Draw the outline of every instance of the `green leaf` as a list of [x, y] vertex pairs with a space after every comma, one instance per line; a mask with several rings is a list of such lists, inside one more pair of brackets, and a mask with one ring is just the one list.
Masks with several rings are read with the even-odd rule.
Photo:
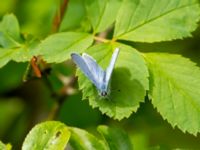
[[22, 150], [42, 150], [46, 149], [47, 150], [64, 149], [70, 137], [70, 132], [66, 126], [66, 125], [57, 121], [46, 121], [48, 122], [41, 123], [37, 125], [30, 131], [25, 140], [22, 147]]
[[19, 25], [17, 19], [13, 14], [9, 14], [4, 16], [2, 21], [0, 23], [0, 68], [12, 60], [19, 62], [23, 62], [30, 61], [30, 60], [35, 53], [35, 49], [34, 51], [35, 46], [36, 44], [37, 46], [38, 42], [35, 38], [24, 39], [27, 41], [24, 41], [20, 35], [20, 30]]
[[33, 56], [33, 55], [37, 54], [35, 48], [36, 44], [37, 46], [38, 41], [37, 40], [33, 40], [31, 41], [25, 41], [27, 42], [23, 44], [16, 48], [0, 48], [0, 68], [7, 64], [8, 62], [12, 60], [18, 62], [25, 62], [30, 61]]
[[106, 99], [103, 99], [99, 96], [97, 91], [93, 84], [84, 76], [82, 72], [79, 71], [77, 72], [79, 85], [79, 89], [81, 89], [83, 93], [83, 99], [89, 99], [89, 103], [93, 108], [98, 107], [102, 113], [104, 113], [111, 117], [115, 119], [121, 120], [125, 117], [129, 117], [131, 113], [136, 111], [139, 106], [139, 103], [143, 101], [146, 94], [146, 90], [148, 89], [148, 72], [144, 61], [142, 57], [134, 48], [116, 43], [112, 45], [106, 44], [99, 44], [92, 47], [85, 51], [92, 56], [98, 63], [101, 67], [105, 69], [108, 65], [110, 61], [112, 53], [115, 47], [120, 47], [120, 52], [118, 58], [115, 65], [115, 68], [112, 75], [111, 82], [110, 96]]
[[161, 114], [163, 118], [168, 120], [168, 121], [173, 127], [177, 126], [184, 132], [186, 131], [192, 134], [196, 135], [200, 130], [200, 102], [199, 97], [200, 93], [199, 88], [200, 90], [200, 70], [198, 66], [194, 63], [189, 60], [179, 55], [168, 54], [150, 53], [149, 54], [145, 54], [148, 64], [150, 72], [150, 92], [149, 94], [152, 100], [153, 104]]
[[38, 55], [42, 55], [44, 60], [48, 62], [49, 63], [59, 63], [64, 61], [70, 58], [70, 54], [73, 52], [81, 52], [83, 51], [91, 45], [93, 41], [93, 36], [89, 34], [85, 33], [67, 32], [62, 32], [64, 33], [60, 33], [54, 34], [48, 37], [38, 46], [37, 53]]
[[69, 142], [73, 149], [78, 150], [108, 150], [108, 149], [103, 141], [97, 138], [93, 135], [81, 129], [75, 128], [70, 128], [71, 133], [71, 137]]
[[191, 36], [191, 32], [195, 30], [197, 26], [197, 22], [198, 22], [200, 18], [199, 13], [200, 15], [200, 8], [197, 0], [156, 0], [125, 0], [123, 3], [116, 20], [116, 27], [114, 32], [114, 36], [116, 39], [120, 39], [133, 41], [144, 42], [150, 42], [167, 41], [175, 39], [180, 39]]
[[21, 42], [23, 41], [20, 35], [20, 31], [19, 24], [16, 17], [12, 14], [7, 14], [9, 15], [5, 15], [0, 23], [0, 45], [4, 47], [5, 48], [10, 48], [17, 47], [21, 46]]
[[85, 0], [86, 2], [86, 7], [87, 15], [92, 25], [95, 34], [96, 33], [103, 31], [109, 27], [115, 20], [121, 3], [121, 0], [89, 0]]
[[[65, 13], [64, 18], [63, 18], [60, 26], [59, 31], [66, 31], [72, 29], [70, 30], [76, 29], [81, 26], [81, 23], [85, 16], [85, 14], [84, 1], [82, 0], [71, 0], [70, 2], [69, 0], [67, 11]], [[77, 13], [78, 12], [80, 13]]]
[[127, 133], [122, 130], [118, 128], [109, 127], [102, 125], [98, 127], [98, 130], [102, 135], [109, 146], [110, 150], [132, 150], [133, 148], [130, 140]]
[[9, 144], [5, 144], [0, 141], [0, 150], [11, 150], [12, 148], [13, 147]]

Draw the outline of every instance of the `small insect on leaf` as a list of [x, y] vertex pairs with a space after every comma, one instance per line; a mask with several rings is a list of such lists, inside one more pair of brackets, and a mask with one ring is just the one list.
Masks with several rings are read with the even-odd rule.
[[91, 56], [85, 53], [83, 53], [82, 57], [81, 55], [74, 53], [71, 54], [72, 59], [75, 63], [81, 70], [85, 75], [96, 87], [101, 97], [105, 97], [109, 95], [110, 91], [109, 86], [111, 77], [114, 67], [116, 61], [119, 53], [119, 48], [116, 48], [114, 52], [110, 61], [110, 63], [106, 70], [103, 70]]

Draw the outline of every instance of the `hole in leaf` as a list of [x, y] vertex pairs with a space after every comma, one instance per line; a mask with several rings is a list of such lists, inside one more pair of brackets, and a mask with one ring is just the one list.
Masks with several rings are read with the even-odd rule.
[[46, 131], [45, 129], [44, 134], [47, 134], [47, 130]]
[[56, 134], [56, 138], [58, 138], [60, 136], [61, 132], [59, 130]]

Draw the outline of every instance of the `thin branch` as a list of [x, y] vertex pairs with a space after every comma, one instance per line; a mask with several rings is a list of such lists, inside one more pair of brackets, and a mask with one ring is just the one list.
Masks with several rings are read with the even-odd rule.
[[72, 91], [71, 93], [72, 86], [73, 88], [77, 80], [77, 78], [73, 76], [70, 80], [70, 83], [69, 83], [62, 88], [57, 92], [52, 94], [54, 95], [51, 96], [55, 97], [56, 100], [47, 118], [47, 120], [53, 120], [57, 118], [62, 105], [65, 101], [72, 93]]
[[37, 57], [33, 56], [31, 60], [31, 65], [34, 71], [35, 75], [39, 78], [41, 78], [42, 77], [41, 72], [37, 64]]
[[61, 22], [63, 18], [69, 2], [69, 0], [63, 0], [63, 3], [60, 5], [59, 9], [56, 14], [53, 20], [52, 32], [57, 32], [60, 26]]

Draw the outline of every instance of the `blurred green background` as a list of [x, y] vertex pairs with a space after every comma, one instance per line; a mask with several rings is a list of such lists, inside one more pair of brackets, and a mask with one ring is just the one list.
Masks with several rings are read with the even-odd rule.
[[[70, 76], [75, 73], [75, 68], [69, 61], [61, 64], [55, 64], [51, 65], [51, 72], [48, 78], [53, 88], [49, 89], [44, 79], [32, 78], [26, 82], [23, 82], [22, 79], [25, 73], [28, 63], [20, 63], [10, 62], [7, 65], [0, 69], [0, 140], [6, 143], [10, 142], [13, 146], [14, 149], [19, 149], [28, 131], [36, 124], [47, 119], [55, 104], [55, 97], [52, 96], [52, 90], [56, 92], [60, 90], [64, 85], [58, 77], [58, 75]], [[164, 120], [161, 117], [153, 107], [150, 101], [146, 98], [145, 103], [142, 103], [137, 113], [133, 113], [129, 119], [125, 119], [119, 122], [109, 118], [101, 114], [98, 109], [93, 109], [89, 106], [88, 101], [81, 101], [81, 92], [75, 92], [77, 93], [66, 98], [62, 106], [56, 119], [68, 125], [82, 128], [94, 133], [97, 125], [102, 124], [118, 126], [122, 127], [130, 136], [134, 144], [135, 149], [173, 149], [177, 148], [192, 149], [199, 149], [200, 145], [200, 134], [196, 137], [183, 132], [176, 128], [174, 129]], [[19, 21], [22, 33], [23, 34], [30, 34], [39, 39], [43, 39], [51, 33], [53, 19], [59, 6], [59, 0], [0, 0], [0, 20], [6, 13], [14, 13], [17, 17]], [[199, 55], [200, 57], [200, 27], [193, 34], [193, 38], [189, 38], [182, 40], [178, 40], [171, 42], [163, 42], [151, 44], [141, 43], [129, 43], [142, 52], [158, 52], [177, 53], [189, 58], [198, 64], [200, 64]], [[82, 0], [70, 0], [67, 11], [64, 17], [59, 30], [61, 31], [76, 30], [89, 30], [90, 28], [85, 17], [85, 10]], [[75, 87], [77, 88], [77, 82]]]

